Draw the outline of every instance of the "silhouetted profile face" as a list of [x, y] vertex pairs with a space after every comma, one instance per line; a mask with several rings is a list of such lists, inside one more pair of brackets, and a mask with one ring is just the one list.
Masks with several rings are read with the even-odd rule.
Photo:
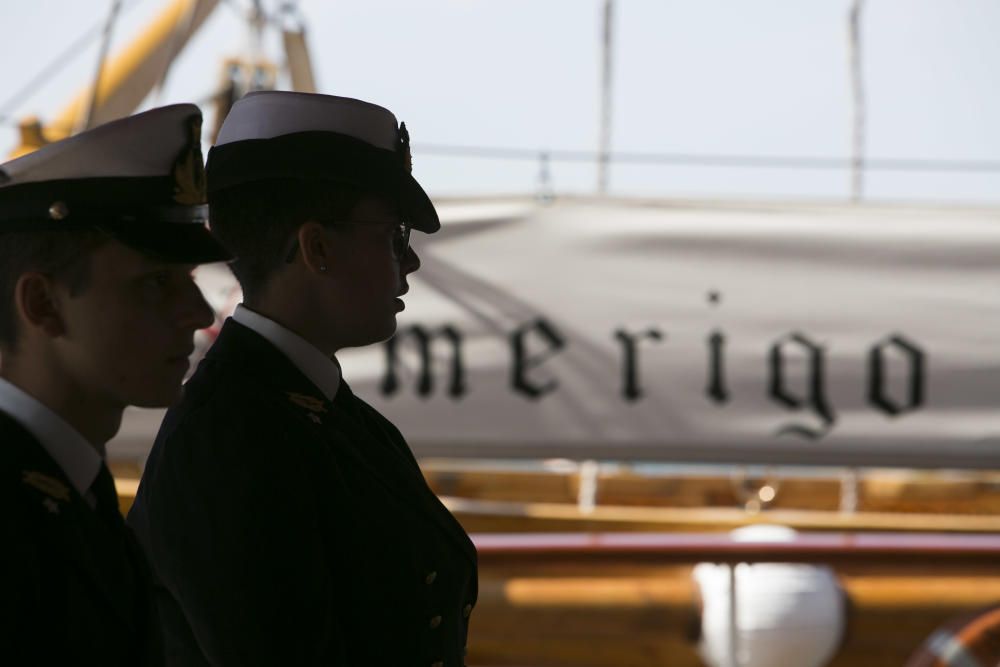
[[100, 400], [120, 406], [160, 407], [170, 405], [179, 395], [182, 381], [188, 369], [195, 331], [213, 323], [213, 313], [192, 278], [193, 265], [165, 263], [145, 256], [115, 241], [110, 241], [92, 252], [88, 284], [80, 293], [72, 294], [68, 288], [56, 284], [55, 293], [66, 332], [55, 339], [54, 349], [65, 372], [67, 382], [75, 383], [79, 389]]
[[407, 276], [419, 268], [420, 262], [415, 252], [407, 244], [404, 251], [400, 242], [402, 218], [392, 207], [377, 198], [363, 197], [345, 221], [351, 224], [333, 226], [329, 231], [334, 256], [324, 283], [328, 305], [326, 315], [337, 332], [342, 347], [361, 346], [385, 340], [393, 335], [397, 327], [396, 316], [404, 307], [402, 297], [408, 290]]

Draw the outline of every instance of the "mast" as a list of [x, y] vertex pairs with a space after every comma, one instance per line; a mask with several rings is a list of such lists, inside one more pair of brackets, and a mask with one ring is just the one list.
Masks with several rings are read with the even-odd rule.
[[865, 0], [852, 0], [848, 21], [849, 42], [848, 46], [852, 99], [852, 148], [851, 171], [851, 200], [858, 203], [863, 197], [865, 127], [865, 97], [863, 83], [861, 39], [861, 16]]
[[608, 183], [608, 170], [610, 155], [611, 133], [612, 89], [613, 0], [604, 0], [603, 5], [601, 85], [601, 96], [598, 161], [597, 190], [601, 195], [606, 194]]

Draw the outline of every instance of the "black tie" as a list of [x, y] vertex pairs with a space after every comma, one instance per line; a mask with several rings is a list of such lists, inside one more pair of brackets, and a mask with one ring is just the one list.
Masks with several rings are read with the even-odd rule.
[[102, 462], [97, 476], [91, 488], [96, 498], [98, 514], [113, 527], [117, 528], [121, 526], [123, 522], [119, 507], [118, 500], [113, 478], [106, 464]]

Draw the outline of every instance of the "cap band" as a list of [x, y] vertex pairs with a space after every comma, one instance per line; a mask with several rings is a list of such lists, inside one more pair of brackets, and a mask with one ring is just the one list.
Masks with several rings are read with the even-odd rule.
[[396, 152], [377, 148], [351, 136], [325, 131], [310, 131], [284, 135], [276, 138], [243, 140], [213, 147], [209, 152], [207, 169], [209, 193], [247, 182], [279, 178], [307, 178], [337, 181], [382, 192], [389, 188], [394, 189], [402, 169], [402, 161]]
[[175, 187], [173, 179], [166, 177], [147, 177], [143, 178], [97, 178], [31, 183], [0, 189], [0, 231], [42, 231], [47, 229], [74, 228], [99, 225], [110, 222], [191, 223], [204, 224], [207, 220], [207, 208], [204, 204], [190, 205], [171, 204], [159, 205], [153, 202], [171, 201], [168, 197]]
[[439, 230], [440, 222], [429, 199], [408, 171], [405, 153], [377, 148], [355, 137], [327, 131], [307, 131], [265, 139], [249, 139], [216, 146], [209, 151], [206, 173], [209, 194], [250, 182], [288, 178], [308, 180], [327, 180], [349, 185], [386, 198], [398, 205], [416, 229], [430, 233]]

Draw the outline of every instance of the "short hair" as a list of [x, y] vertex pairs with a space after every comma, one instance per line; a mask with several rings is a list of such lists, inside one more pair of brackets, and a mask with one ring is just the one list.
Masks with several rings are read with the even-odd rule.
[[50, 275], [53, 279], [66, 285], [73, 297], [86, 289], [90, 279], [90, 259], [94, 251], [111, 239], [98, 229], [90, 229], [40, 232], [0, 232], [0, 346], [13, 352], [17, 347], [18, 337], [15, 292], [17, 282], [21, 275], [30, 272], [38, 272]]
[[213, 232], [236, 258], [230, 265], [247, 299], [252, 299], [259, 293], [273, 273], [284, 265], [292, 236], [302, 224], [309, 220], [320, 222], [347, 218], [367, 193], [352, 186], [327, 181], [294, 179], [274, 179], [265, 181], [244, 183], [209, 194], [210, 226]]

